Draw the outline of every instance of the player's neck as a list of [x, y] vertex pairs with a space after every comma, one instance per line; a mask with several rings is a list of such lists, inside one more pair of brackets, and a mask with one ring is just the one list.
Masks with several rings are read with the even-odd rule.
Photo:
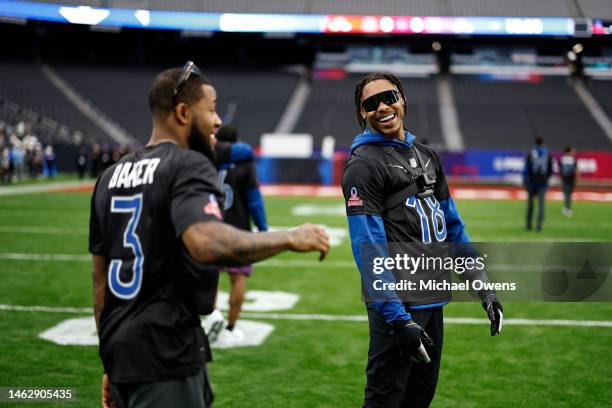
[[401, 126], [399, 130], [395, 133], [387, 135], [383, 135], [387, 138], [393, 140], [397, 140], [404, 141], [405, 139], [405, 135], [403, 126]]
[[186, 148], [188, 147], [182, 145], [181, 140], [165, 129], [155, 126], [154, 127], [151, 136], [146, 146], [151, 146], [156, 145], [163, 142], [170, 142], [176, 144], [181, 147]]

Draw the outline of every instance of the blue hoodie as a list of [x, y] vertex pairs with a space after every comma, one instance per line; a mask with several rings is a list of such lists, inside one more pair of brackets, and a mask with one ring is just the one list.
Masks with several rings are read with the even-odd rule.
[[412, 147], [412, 144], [416, 137], [408, 131], [404, 130], [405, 140], [389, 139], [380, 133], [372, 132], [372, 129], [367, 129], [361, 134], [357, 135], [351, 147], [351, 153], [360, 146], [368, 144], [376, 144], [386, 146], [393, 146], [409, 148]]
[[[364, 215], [348, 215], [349, 230], [354, 258], [367, 288], [370, 274], [361, 266], [361, 249], [364, 244], [379, 244], [367, 246], [377, 248], [380, 253], [376, 255], [387, 258], [388, 254], [381, 243], [387, 242], [386, 234], [382, 217], [377, 215], [362, 214]], [[440, 205], [445, 215], [447, 230], [447, 242], [469, 242], [469, 238], [464, 229], [464, 224], [453, 200], [450, 196], [447, 200], [440, 200]], [[373, 144], [385, 146], [391, 146], [411, 148], [416, 136], [405, 130], [405, 140], [390, 140], [381, 134], [367, 130], [356, 137], [351, 147], [351, 152], [361, 146], [368, 144]], [[372, 302], [372, 306], [385, 317], [386, 321], [390, 323], [397, 320], [407, 320], [412, 317], [405, 309], [402, 302], [396, 294], [384, 293], [385, 301], [380, 300]], [[394, 282], [394, 276], [389, 270], [378, 277], [386, 282]], [[422, 309], [442, 306], [448, 302], [425, 305], [413, 306], [412, 309]]]

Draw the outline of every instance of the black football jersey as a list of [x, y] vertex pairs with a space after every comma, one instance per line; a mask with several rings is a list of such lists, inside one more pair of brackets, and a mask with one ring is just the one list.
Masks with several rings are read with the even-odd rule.
[[198, 222], [212, 222], [221, 218], [220, 205], [223, 199], [217, 172], [212, 162], [202, 154], [182, 148], [170, 142], [164, 142], [128, 155], [104, 172], [97, 182], [91, 204], [89, 252], [106, 257], [107, 282], [105, 302], [100, 321], [100, 355], [111, 382], [156, 381], [190, 375], [200, 370], [207, 355], [205, 335], [201, 327], [198, 314], [212, 311], [219, 274], [214, 266], [200, 264], [191, 258], [181, 240], [181, 235], [186, 228]]
[[[391, 147], [417, 172], [427, 171], [435, 173], [436, 179], [433, 189], [433, 194], [425, 198], [420, 198], [414, 193], [417, 189], [413, 174], [405, 169], [404, 165], [379, 145], [367, 144], [356, 149], [346, 164], [342, 184], [346, 207], [347, 216], [364, 214], [382, 217], [388, 242], [416, 242], [429, 243], [446, 241], [446, 224], [444, 212], [440, 206], [440, 201], [449, 199], [449, 191], [441, 162], [437, 153], [432, 148], [414, 141], [414, 145], [420, 152], [423, 164], [419, 161], [414, 149], [395, 146]], [[408, 186], [413, 186], [414, 190], [398, 197], [394, 202], [388, 202], [387, 199]]]
[[250, 213], [248, 205], [247, 189], [258, 187], [255, 165], [253, 161], [238, 163], [224, 166], [225, 168], [219, 170], [220, 178], [223, 185], [225, 198], [224, 207], [224, 222], [241, 229], [251, 231], [251, 226]]

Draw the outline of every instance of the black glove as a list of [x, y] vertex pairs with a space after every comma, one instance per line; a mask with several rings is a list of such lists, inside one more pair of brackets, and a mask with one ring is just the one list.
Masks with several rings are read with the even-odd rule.
[[496, 295], [496, 291], [480, 291], [479, 295], [482, 301], [482, 305], [491, 323], [491, 336], [495, 336], [496, 334], [500, 334], [502, 329], [503, 323], [503, 308]]
[[392, 322], [392, 332], [399, 346], [401, 355], [407, 358], [411, 358], [419, 362], [430, 362], [429, 357], [422, 344], [432, 347], [434, 344], [423, 328], [411, 319], [409, 320], [400, 320]]

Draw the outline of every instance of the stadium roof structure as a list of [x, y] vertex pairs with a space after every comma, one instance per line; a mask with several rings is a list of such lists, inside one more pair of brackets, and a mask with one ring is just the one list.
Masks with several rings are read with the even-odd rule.
[[518, 35], [587, 36], [611, 33], [612, 8], [607, 0], [425, 0], [373, 2], [368, 0], [337, 1], [333, 0], [258, 1], [212, 0], [163, 1], [159, 0], [62, 0], [58, 2], [44, 1], [35, 2], [0, 0], [0, 19], [38, 20], [103, 26], [232, 32], [262, 32], [340, 34], [392, 34], [415, 35], [437, 34], [448, 35]]

